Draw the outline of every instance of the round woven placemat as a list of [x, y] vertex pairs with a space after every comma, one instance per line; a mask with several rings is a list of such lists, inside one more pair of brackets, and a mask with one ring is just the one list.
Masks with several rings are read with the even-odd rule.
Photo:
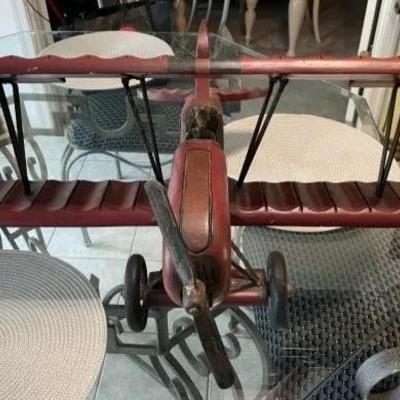
[[[151, 58], [164, 55], [171, 56], [175, 54], [169, 44], [163, 40], [155, 36], [135, 31], [98, 31], [77, 35], [55, 42], [44, 49], [39, 56], [51, 55], [68, 58], [72, 58], [87, 55], [92, 55], [104, 58], [108, 58], [124, 56], [128, 55], [143, 58]], [[68, 77], [65, 84], [59, 84], [59, 86], [64, 86], [70, 89], [83, 90], [109, 90], [122, 88], [121, 79], [113, 77], [109, 78], [78, 77], [78, 78]], [[139, 81], [132, 79], [131, 86], [139, 84]], [[146, 78], [146, 82], [152, 79]]]
[[[298, 114], [275, 114], [272, 118], [246, 179], [247, 182], [256, 181], [266, 181], [271, 182], [294, 181], [308, 182], [323, 181], [335, 182], [346, 181], [377, 181], [382, 148], [381, 144], [361, 131], [342, 123], [333, 120], [312, 115]], [[252, 116], [228, 124], [224, 127], [228, 174], [232, 178], [238, 178], [258, 116]], [[389, 179], [400, 182], [400, 167], [394, 162]], [[285, 230], [308, 231], [312, 232], [330, 230], [325, 228], [292, 228], [284, 227]]]
[[28, 399], [32, 400], [57, 399], [86, 399], [101, 370], [106, 348], [107, 327], [103, 307], [97, 295], [85, 277], [71, 266], [60, 260], [47, 256], [29, 252], [11, 251], [0, 251], [0, 399]]

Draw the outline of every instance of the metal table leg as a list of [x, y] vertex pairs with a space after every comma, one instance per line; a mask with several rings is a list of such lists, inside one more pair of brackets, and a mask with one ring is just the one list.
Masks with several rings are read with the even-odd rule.
[[[170, 352], [177, 347], [193, 370], [200, 376], [205, 377], [210, 374], [210, 368], [203, 353], [195, 355], [187, 342], [188, 338], [196, 332], [192, 319], [185, 316], [174, 321], [171, 337], [168, 330], [168, 309], [151, 310], [149, 317], [154, 318], [156, 322], [156, 340], [145, 344], [134, 344], [121, 341], [121, 335], [124, 331], [121, 322], [125, 317], [124, 306], [112, 304], [113, 299], [123, 291], [122, 285], [109, 292], [105, 297], [104, 303], [109, 325], [109, 340], [107, 352], [117, 354], [127, 354], [132, 361], [159, 383], [166, 387], [173, 398], [181, 400], [186, 399], [202, 400], [203, 398], [195, 382], [189, 375], [181, 363]], [[241, 325], [256, 347], [262, 370], [262, 383], [254, 399], [259, 399], [268, 392], [268, 366], [267, 349], [255, 325], [245, 312], [238, 308], [231, 308], [227, 309], [215, 309], [211, 311], [214, 318], [224, 313], [228, 313], [234, 321], [234, 329]], [[223, 337], [229, 359], [239, 358], [241, 354], [240, 344], [234, 332], [229, 332]], [[243, 388], [238, 375], [231, 389], [235, 399], [243, 399]], [[168, 374], [162, 363], [167, 364], [173, 375]], [[150, 363], [145, 361], [148, 356]]]

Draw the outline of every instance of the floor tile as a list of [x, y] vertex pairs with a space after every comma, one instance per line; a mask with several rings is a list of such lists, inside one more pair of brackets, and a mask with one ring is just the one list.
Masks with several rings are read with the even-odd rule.
[[[61, 180], [61, 157], [58, 150], [53, 151], [51, 145], [49, 150], [46, 146], [40, 147], [43, 154], [44, 160], [44, 165], [40, 165], [39, 160], [37, 156], [33, 154], [31, 147], [26, 145], [27, 155], [27, 159], [33, 157], [35, 161], [34, 169], [39, 177], [39, 179], [42, 179], [47, 170], [47, 178]], [[74, 163], [70, 170], [70, 174], [69, 179], [76, 179], [83, 165], [85, 159], [83, 158]], [[0, 154], [0, 171], [5, 167], [11, 165], [1, 152]], [[11, 152], [13, 154], [12, 150], [10, 146], [8, 148]], [[16, 176], [15, 171], [13, 175], [14, 179]], [[45, 139], [51, 139], [50, 137]]]
[[[68, 142], [65, 136], [46, 136], [38, 135], [34, 136], [34, 140], [38, 145], [43, 155], [46, 160], [61, 160], [63, 153]], [[32, 148], [28, 145], [26, 148], [27, 157], [33, 154]], [[77, 149], [75, 155], [82, 152]]]
[[[141, 152], [122, 152], [124, 151], [116, 152], [111, 152], [114, 154], [118, 154], [118, 156], [130, 161], [139, 161], [145, 164], [150, 165], [146, 152], [144, 150]], [[112, 161], [113, 159], [112, 157], [106, 154], [102, 153], [98, 153], [94, 152], [94, 153], [88, 155], [88, 160], [91, 161]]]
[[148, 259], [154, 261], [162, 261], [162, 236], [159, 227], [138, 227], [132, 249], [131, 253], [138, 253], [143, 255], [146, 260]]
[[[262, 366], [259, 355], [252, 341], [249, 338], [239, 337], [238, 342], [240, 347], [240, 351], [239, 355], [232, 359], [232, 363], [238, 375], [243, 387], [245, 399], [250, 399], [254, 398], [260, 389], [262, 384], [262, 378], [266, 372], [262, 370]], [[217, 386], [213, 377], [210, 377], [210, 384], [207, 377], [199, 375], [188, 362], [179, 347], [175, 347], [171, 353], [180, 364], [196, 385], [203, 397], [206, 398], [208, 389], [208, 398], [216, 400], [219, 399], [234, 399], [231, 389], [226, 390], [222, 390]], [[192, 353], [196, 357], [203, 352], [200, 342], [196, 334], [192, 334], [187, 340], [188, 345]], [[148, 342], [152, 335], [150, 334], [128, 334], [123, 340], [139, 343]], [[106, 394], [112, 398], [113, 394], [113, 386], [108, 384], [101, 387], [100, 394]], [[184, 313], [182, 309], [171, 311], [170, 328], [176, 316], [184, 316]], [[141, 376], [143, 372], [136, 366], [126, 367], [130, 368], [133, 374]], [[132, 397], [147, 395], [132, 389]], [[105, 374], [103, 378], [110, 379], [107, 376], [107, 370], [105, 370]], [[122, 394], [118, 387], [115, 393]], [[114, 383], [118, 386], [118, 378]], [[166, 367], [167, 371], [171, 372], [170, 368]], [[128, 340], [128, 335], [132, 336]], [[136, 390], [142, 390], [140, 387]], [[119, 368], [116, 364], [114, 367]]]
[[106, 355], [105, 363], [96, 400], [126, 400], [139, 399], [143, 400], [164, 399], [172, 398], [167, 389], [157, 382], [125, 355], [113, 355]]
[[128, 257], [136, 231], [136, 227], [106, 227], [102, 228], [89, 228], [88, 231], [93, 245], [89, 247], [85, 246], [83, 239], [81, 228], [57, 228], [52, 238], [48, 247], [49, 253], [55, 256], [74, 257], [93, 258], [116, 259], [122, 259], [126, 261]]
[[79, 174], [79, 179], [84, 179], [94, 181], [109, 179], [117, 179], [117, 172], [114, 161], [104, 161], [106, 160], [98, 161], [90, 161], [86, 160]]
[[[48, 179], [62, 180], [61, 160], [57, 159], [47, 159], [46, 162], [47, 171], [48, 175]], [[73, 180], [77, 179], [85, 161], [85, 157], [76, 161], [69, 169], [68, 180]]]
[[[100, 154], [92, 154], [87, 156], [87, 159], [81, 171], [80, 176], [81, 179], [97, 180], [108, 179], [119, 179], [115, 160], [108, 156]], [[138, 153], [120, 153], [121, 157], [125, 157], [130, 161], [138, 165], [136, 166], [121, 162], [120, 164], [122, 175], [122, 180], [145, 180], [154, 179], [150, 164], [146, 154]], [[170, 173], [170, 162], [171, 156], [166, 157], [161, 155], [160, 159], [165, 177], [168, 177]]]
[[[122, 259], [89, 258], [79, 257], [58, 257], [60, 258], [77, 269], [89, 279], [92, 274], [99, 278], [100, 282], [100, 293], [102, 299], [108, 291], [118, 285], [123, 283], [126, 264], [126, 260]], [[52, 252], [51, 255], [55, 256]]]
[[[145, 399], [164, 399], [173, 398], [164, 385], [158, 382], [147, 373], [136, 363], [131, 359], [123, 355], [107, 354], [105, 363], [98, 392], [97, 400], [127, 399], [131, 400], [136, 398]], [[208, 376], [199, 376], [178, 351], [173, 350], [172, 355], [178, 362], [181, 369], [177, 375], [170, 367], [163, 357], [159, 358], [167, 373], [170, 378], [175, 378], [183, 374], [187, 374], [202, 397], [206, 400], [208, 385]], [[149, 363], [149, 358], [141, 355], [141, 359]]]
[[[154, 179], [154, 175], [150, 166], [151, 165], [146, 153], [119, 153], [128, 160], [138, 165], [138, 168], [128, 164], [122, 164], [122, 171], [124, 179], [138, 179], [135, 177], [140, 177], [140, 179]], [[172, 155], [168, 154], [160, 154], [160, 160], [162, 168], [164, 179], [168, 178], [170, 174], [171, 163], [172, 159]]]
[[122, 180], [150, 180], [154, 179], [154, 175], [151, 168], [149, 166], [148, 160], [134, 162], [138, 165], [136, 166], [125, 164], [121, 164]]
[[[89, 155], [80, 173], [79, 177], [82, 179], [94, 180], [95, 181], [107, 179], [119, 179], [127, 181], [132, 180], [147, 180], [154, 179], [152, 171], [148, 166], [149, 164], [146, 159], [135, 160], [138, 166], [129, 165], [125, 163], [121, 163], [121, 168], [122, 178], [119, 178], [115, 161], [109, 158], [106, 160], [92, 160]], [[165, 177], [169, 177], [170, 165], [162, 166]], [[147, 166], [144, 169], [143, 166]]]

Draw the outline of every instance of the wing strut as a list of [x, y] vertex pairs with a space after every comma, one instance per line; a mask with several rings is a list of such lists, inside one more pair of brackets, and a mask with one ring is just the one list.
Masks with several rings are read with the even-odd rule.
[[145, 79], [143, 76], [139, 77], [145, 108], [149, 127], [151, 144], [147, 136], [145, 127], [134, 99], [129, 83], [131, 79], [138, 79], [130, 76], [126, 76], [121, 79], [125, 90], [126, 96], [138, 127], [140, 135], [156, 179], [160, 183], [164, 184], [164, 182], [159, 153], [154, 127], [152, 119], [150, 106], [147, 94], [147, 89]]
[[397, 147], [399, 143], [400, 135], [400, 118], [397, 122], [395, 133], [391, 146], [389, 151], [390, 138], [392, 127], [397, 96], [399, 85], [397, 82], [392, 91], [384, 128], [385, 132], [385, 136], [383, 146], [379, 172], [376, 193], [380, 198], [383, 194], [391, 167], [394, 159]]
[[[238, 179], [237, 184], [240, 187], [243, 183], [251, 166], [271, 119], [283, 92], [288, 82], [288, 79], [281, 77], [272, 77], [269, 81], [269, 86], [254, 130], [246, 156]], [[273, 95], [275, 83], [279, 84], [278, 88], [275, 94]], [[271, 99], [272, 96], [272, 101], [266, 115], [265, 114]]]
[[[26, 157], [24, 143], [24, 136], [22, 120], [20, 94], [18, 84], [16, 81], [5, 82], [1, 79], [0, 84], [0, 103], [14, 152], [18, 165], [19, 173], [23, 183], [25, 194], [27, 195], [31, 193], [27, 169]], [[4, 83], [10, 83], [12, 87], [13, 93], [15, 112], [15, 119], [16, 123], [15, 125], [11, 113], [9, 103], [4, 88]]]

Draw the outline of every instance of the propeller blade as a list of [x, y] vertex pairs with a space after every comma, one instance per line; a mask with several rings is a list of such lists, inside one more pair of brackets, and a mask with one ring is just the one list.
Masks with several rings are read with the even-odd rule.
[[223, 389], [229, 388], [233, 385], [235, 378], [234, 370], [228, 357], [219, 332], [214, 318], [210, 314], [208, 306], [205, 306], [193, 313], [193, 317], [196, 330], [199, 336], [200, 341], [204, 349], [206, 357], [213, 375], [219, 387]]
[[183, 284], [183, 297], [182, 302], [186, 310], [193, 316], [194, 324], [207, 358], [211, 370], [219, 387], [224, 388], [228, 388], [233, 385], [235, 378], [235, 373], [226, 353], [222, 340], [214, 319], [209, 312], [208, 300], [204, 283], [200, 280], [195, 279], [193, 266], [180, 231], [176, 221], [168, 199], [165, 187], [157, 181], [150, 181], [145, 184], [145, 189], [147, 194], [156, 219], [173, 261], [176, 267], [177, 273]]
[[148, 181], [145, 185], [145, 189], [151, 206], [164, 240], [166, 243], [172, 259], [176, 267], [177, 273], [183, 285], [195, 285], [195, 280], [193, 267], [183, 239], [179, 228], [176, 221], [168, 199], [165, 187], [160, 183], [156, 181]]

